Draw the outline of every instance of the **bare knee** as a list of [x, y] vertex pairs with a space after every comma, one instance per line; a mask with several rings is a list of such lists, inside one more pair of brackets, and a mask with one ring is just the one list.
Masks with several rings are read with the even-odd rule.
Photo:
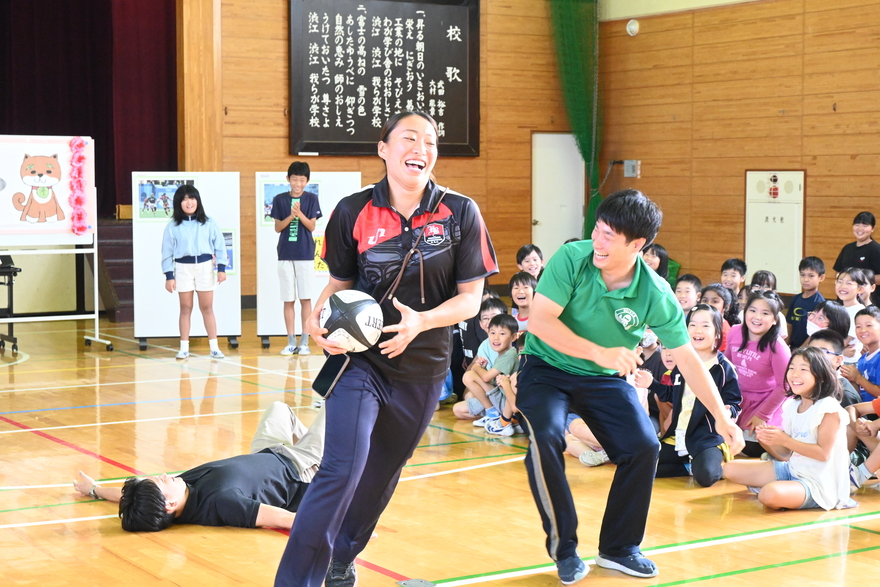
[[473, 420], [477, 418], [471, 414], [466, 402], [462, 401], [457, 403], [453, 405], [453, 413], [458, 419]]

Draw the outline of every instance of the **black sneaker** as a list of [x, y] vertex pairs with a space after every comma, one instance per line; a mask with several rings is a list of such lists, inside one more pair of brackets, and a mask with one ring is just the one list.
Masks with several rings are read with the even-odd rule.
[[640, 551], [632, 555], [621, 557], [614, 557], [599, 553], [595, 560], [597, 565], [600, 567], [619, 571], [632, 576], [646, 578], [656, 576], [659, 572], [657, 566], [650, 560], [645, 557]]
[[324, 587], [354, 587], [357, 583], [357, 574], [354, 562], [346, 563], [332, 559], [324, 583]]

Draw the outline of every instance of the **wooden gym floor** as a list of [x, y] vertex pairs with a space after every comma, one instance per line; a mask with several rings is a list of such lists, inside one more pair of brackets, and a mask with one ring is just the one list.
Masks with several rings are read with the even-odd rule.
[[[66, 322], [18, 325], [20, 353], [0, 356], [0, 585], [271, 585], [287, 537], [279, 531], [177, 526], [159, 533], [129, 534], [121, 530], [114, 505], [77, 496], [70, 483], [79, 469], [110, 485], [131, 475], [182, 471], [201, 463], [246, 452], [260, 412], [274, 400], [287, 401], [307, 424], [314, 418], [310, 381], [323, 360], [321, 354], [291, 359], [279, 356], [282, 340], [275, 338], [271, 349], [261, 350], [252, 312], [246, 312], [239, 350], [226, 350], [226, 360], [209, 361], [206, 341], [195, 341], [189, 361], [175, 362], [176, 339], [151, 340], [148, 350], [140, 353], [130, 325], [103, 324], [100, 335], [113, 341], [115, 352], [83, 345], [84, 323]], [[559, 584], [546, 552], [539, 517], [531, 498], [522, 461], [527, 441], [524, 437], [491, 438], [466, 422], [456, 422], [447, 406], [437, 413], [359, 564], [360, 587], [387, 586], [406, 579], [423, 579], [445, 587], [473, 584], [540, 587]], [[841, 511], [766, 512], [744, 488], [723, 481], [711, 488], [696, 488], [690, 479], [657, 480], [644, 549], [660, 565], [660, 576], [649, 580], [630, 578], [595, 567], [581, 585], [845, 585], [873, 580], [880, 549], [880, 491], [869, 486], [856, 493], [859, 508]], [[598, 531], [614, 466], [587, 469], [569, 458], [569, 476], [578, 509], [582, 557], [595, 556]]]

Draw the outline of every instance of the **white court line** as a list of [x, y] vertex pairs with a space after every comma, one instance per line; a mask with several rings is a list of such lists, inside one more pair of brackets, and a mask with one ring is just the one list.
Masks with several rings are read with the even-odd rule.
[[[708, 540], [702, 542], [677, 545], [668, 547], [650, 548], [642, 549], [643, 554], [655, 555], [686, 551], [712, 546], [716, 546], [801, 532], [853, 523], [860, 523], [873, 520], [880, 519], [880, 513], [859, 517], [847, 517], [801, 526], [797, 526], [774, 530], [756, 531], [745, 534]], [[440, 583], [438, 587], [456, 587], [544, 573], [557, 570], [555, 564], [550, 564], [539, 567], [509, 572], [504, 572], [454, 581]], [[583, 559], [586, 565], [595, 564], [595, 558]]]
[[[66, 389], [85, 388], [122, 385], [130, 385], [150, 383], [171, 382], [176, 382], [181, 380], [180, 376], [174, 378], [120, 382], [95, 383], [60, 386], [33, 388], [24, 388], [0, 390], [0, 394], [7, 393], [20, 393], [29, 392], [50, 391]], [[234, 374], [221, 374], [201, 376], [191, 376], [188, 380], [195, 380], [208, 379], [212, 377], [221, 378], [248, 377], [246, 376], [257, 375], [260, 373], [236, 373]], [[265, 372], [271, 374], [298, 379], [304, 382], [312, 382], [309, 378], [298, 376], [282, 370], [271, 371], [263, 370]], [[228, 363], [232, 365], [239, 365], [234, 363]], [[0, 367], [4, 366], [0, 363]]]
[[[256, 371], [275, 374], [286, 373], [285, 371], [271, 370], [244, 364], [233, 362], [228, 358], [218, 360], [212, 359], [214, 361], [225, 364], [238, 366], [242, 368], [252, 369]], [[165, 350], [171, 352], [175, 352], [179, 349], [148, 343], [148, 346]], [[130, 339], [123, 337], [111, 335], [105, 335], [109, 338], [116, 338], [116, 339], [139, 344], [139, 340]], [[190, 354], [191, 358], [210, 358], [210, 355], [198, 355]], [[288, 375], [306, 381], [307, 379], [294, 375]]]
[[[58, 484], [32, 485], [12, 486], [0, 487], [0, 491], [19, 490], [27, 490], [47, 488], [63, 488], [72, 487], [73, 481], [70, 482]], [[99, 480], [95, 482], [102, 485], [122, 483], [126, 482], [126, 478], [113, 480]]]
[[411, 476], [399, 479], [399, 482], [409, 481], [419, 479], [429, 478], [439, 476], [466, 471], [483, 468], [520, 461], [524, 460], [525, 456], [522, 456], [500, 461], [475, 465], [457, 469], [432, 473]]
[[[119, 517], [116, 515], [77, 518], [52, 520], [36, 522], [0, 525], [0, 529], [5, 529], [39, 525], [60, 524], [83, 521], [112, 518]], [[409, 477], [399, 480], [403, 481], [419, 479], [441, 475], [449, 474], [498, 465], [504, 464], [521, 460], [525, 457], [518, 457], [518, 458], [473, 466], [470, 466], [437, 473]], [[0, 490], [48, 488], [63, 488], [70, 487], [72, 482], [62, 484], [42, 485], [26, 486], [0, 487]], [[115, 483], [122, 483], [126, 480], [119, 480], [100, 482], [104, 484]]]
[[29, 354], [21, 351], [17, 351], [16, 354], [18, 356], [17, 360], [10, 362], [0, 362], [0, 368], [4, 367], [8, 367], [25, 362], [30, 358]]
[[[172, 420], [179, 420], [193, 418], [243, 414], [266, 411], [264, 409], [259, 409], [255, 410], [250, 410], [189, 415], [185, 416], [174, 416], [142, 419], [138, 419], [123, 421], [101, 422], [85, 424], [58, 426], [38, 428], [17, 429], [0, 431], [0, 434], [22, 433], [53, 430], [81, 428], [120, 424], [126, 424]], [[311, 406], [291, 406], [291, 409], [298, 409], [311, 408]]]
[[[399, 482], [408, 481], [432, 477], [499, 465], [523, 460], [525, 456], [505, 460], [477, 465], [435, 473], [417, 475], [400, 479]], [[0, 487], [0, 491], [40, 489], [45, 488], [65, 488], [70, 487], [73, 482], [57, 484], [35, 485], [9, 486]], [[99, 483], [104, 484], [124, 483], [126, 479], [118, 479], [114, 480], [98, 481]], [[299, 409], [299, 407], [295, 407], [292, 409]]]
[[[50, 391], [79, 388], [84, 387], [99, 387], [121, 385], [128, 385], [154, 383], [173, 382], [179, 382], [181, 377], [173, 378], [119, 382], [112, 382], [70, 385], [34, 388], [23, 388], [4, 390], [0, 390], [0, 393], [16, 393], [46, 391]], [[187, 378], [192, 381], [204, 379], [217, 378], [243, 377], [251, 375], [258, 375], [255, 373], [236, 373], [238, 374], [219, 375], [193, 376]]]
[[0, 525], [0, 529], [18, 528], [36, 526], [56, 524], [98, 520], [114, 518], [118, 518], [118, 514], [107, 515], [79, 518], [75, 518], [56, 520], [48, 520], [35, 522], [8, 524]]

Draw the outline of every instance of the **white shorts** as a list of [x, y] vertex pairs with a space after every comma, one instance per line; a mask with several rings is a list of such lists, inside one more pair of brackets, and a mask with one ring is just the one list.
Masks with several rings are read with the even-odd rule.
[[315, 277], [313, 260], [279, 260], [278, 265], [278, 271], [280, 284], [281, 298], [282, 302], [292, 302], [296, 300], [309, 300], [313, 299]]
[[214, 263], [212, 259], [201, 263], [189, 264], [191, 263], [175, 263], [175, 269], [174, 273], [176, 284], [176, 288], [179, 293], [184, 293], [194, 291], [213, 291], [217, 285], [214, 269]]

